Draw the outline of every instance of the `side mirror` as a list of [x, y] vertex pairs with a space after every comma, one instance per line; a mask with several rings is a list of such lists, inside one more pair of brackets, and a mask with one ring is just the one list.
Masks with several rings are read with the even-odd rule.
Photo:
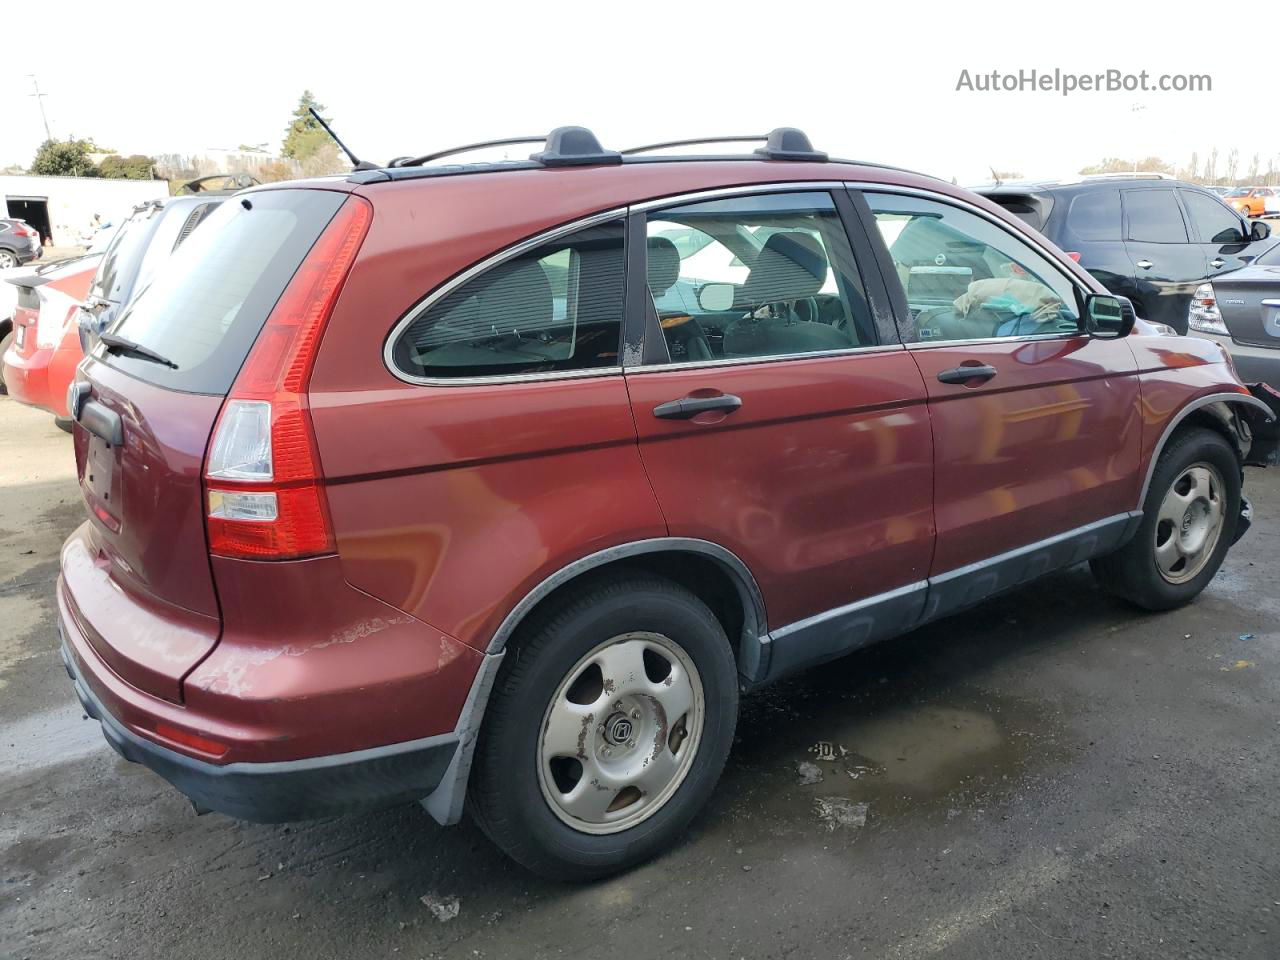
[[730, 310], [735, 300], [736, 288], [732, 283], [713, 283], [703, 284], [699, 289], [697, 295], [699, 306], [704, 310], [710, 312], [720, 312]]
[[1091, 337], [1098, 339], [1114, 339], [1123, 337], [1129, 334], [1135, 325], [1136, 313], [1131, 302], [1128, 298], [1104, 294], [1092, 294], [1086, 299], [1084, 322], [1085, 332]]
[[1260, 220], [1251, 220], [1249, 228], [1249, 240], [1256, 241], [1267, 239], [1271, 234], [1271, 225]]

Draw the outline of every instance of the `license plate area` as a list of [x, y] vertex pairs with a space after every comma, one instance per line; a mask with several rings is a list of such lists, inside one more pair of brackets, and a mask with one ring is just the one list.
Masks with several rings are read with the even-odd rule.
[[[117, 531], [120, 524], [114, 519], [119, 516], [120, 482], [116, 448], [98, 436], [89, 434], [82, 482], [100, 519]], [[104, 518], [103, 512], [109, 515]]]

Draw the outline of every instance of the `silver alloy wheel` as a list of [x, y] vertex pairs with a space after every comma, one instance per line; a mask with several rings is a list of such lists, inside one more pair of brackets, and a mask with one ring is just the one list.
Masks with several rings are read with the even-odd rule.
[[544, 715], [537, 759], [538, 780], [545, 800], [558, 818], [574, 829], [591, 834], [613, 834], [635, 826], [659, 811], [685, 780], [697, 753], [705, 718], [704, 686], [689, 655], [668, 637], [652, 632], [633, 632], [611, 638], [590, 651], [568, 673], [555, 692]]
[[1182, 584], [1198, 575], [1212, 556], [1220, 538], [1225, 518], [1224, 485], [1218, 469], [1209, 463], [1197, 462], [1184, 469], [1172, 483], [1160, 506], [1155, 527], [1155, 563], [1162, 577], [1171, 584]]
[[0, 250], [0, 269], [6, 269], [14, 267], [18, 265], [16, 257], [8, 251]]

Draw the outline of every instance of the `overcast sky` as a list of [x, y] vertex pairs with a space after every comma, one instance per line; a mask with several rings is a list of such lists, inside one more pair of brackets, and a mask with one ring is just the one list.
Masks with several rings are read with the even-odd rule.
[[[990, 166], [1034, 176], [1066, 175], [1105, 156], [1158, 155], [1180, 163], [1217, 145], [1222, 157], [1238, 147], [1242, 177], [1255, 151], [1280, 168], [1280, 125], [1273, 119], [1276, 57], [1243, 50], [1227, 18], [1147, 5], [1132, 9], [1113, 2], [932, 3], [902, 0], [883, 4], [702, 2], [662, 0], [435, 4], [289, 2], [178, 7], [118, 0], [108, 4], [39, 0], [6, 8], [0, 75], [0, 164], [29, 163], [44, 133], [28, 73], [37, 73], [54, 137], [87, 136], [124, 154], [182, 152], [266, 141], [275, 149], [302, 88], [314, 90], [342, 135], [361, 155], [377, 160], [478, 139], [541, 133], [561, 123], [589, 125], [611, 148], [689, 136], [762, 131], [777, 125], [799, 126], [832, 155], [897, 164], [968, 183], [989, 179]], [[1210, 74], [1210, 93], [980, 93], [955, 90], [960, 74], [1031, 69], [1085, 73], [1107, 70]]]

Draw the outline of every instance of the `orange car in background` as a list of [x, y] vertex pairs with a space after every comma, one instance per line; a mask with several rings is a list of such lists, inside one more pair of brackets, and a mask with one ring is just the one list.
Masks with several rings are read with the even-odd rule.
[[1276, 201], [1276, 192], [1274, 188], [1258, 187], [1238, 187], [1230, 190], [1224, 197], [1224, 201], [1242, 214], [1251, 218], [1261, 218], [1268, 214], [1268, 199], [1274, 209]]
[[0, 360], [3, 364], [3, 381], [10, 396], [19, 401], [52, 412], [61, 427], [69, 426], [66, 395], [77, 365], [83, 356], [76, 319], [78, 308], [89, 290], [102, 254], [92, 254], [60, 263], [50, 264], [30, 273], [7, 280], [18, 287], [18, 302], [13, 318], [13, 341]]

